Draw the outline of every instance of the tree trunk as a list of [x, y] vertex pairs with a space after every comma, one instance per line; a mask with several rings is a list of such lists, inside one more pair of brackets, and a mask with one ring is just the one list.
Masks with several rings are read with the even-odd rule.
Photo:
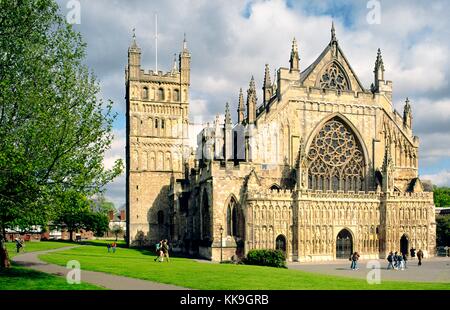
[[69, 235], [70, 237], [69, 236], [71, 243], [73, 240], [73, 230], [69, 230]]

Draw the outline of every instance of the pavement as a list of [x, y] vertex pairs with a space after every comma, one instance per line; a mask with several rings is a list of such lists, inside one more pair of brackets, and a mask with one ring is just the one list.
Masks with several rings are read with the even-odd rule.
[[414, 282], [433, 282], [450, 283], [450, 257], [435, 257], [422, 260], [422, 266], [418, 266], [418, 260], [407, 260], [407, 269], [403, 270], [387, 270], [388, 261], [382, 259], [372, 260], [359, 260], [358, 263], [359, 270], [350, 270], [350, 261], [346, 260], [340, 260], [329, 262], [295, 262], [286, 264], [289, 269], [293, 269], [322, 274], [367, 279], [368, 272], [375, 268], [380, 271], [381, 280], [390, 280]]
[[[81, 274], [80, 276], [81, 282], [88, 283], [113, 290], [187, 290], [187, 288], [172, 285], [153, 282], [145, 280], [137, 279], [100, 272], [81, 270]], [[72, 246], [70, 247], [65, 247], [51, 250], [25, 253], [21, 255], [15, 256], [12, 260], [19, 265], [50, 274], [67, 278], [67, 273], [72, 270], [64, 267], [44, 262], [39, 259], [38, 255], [59, 251], [63, 251], [76, 247]]]

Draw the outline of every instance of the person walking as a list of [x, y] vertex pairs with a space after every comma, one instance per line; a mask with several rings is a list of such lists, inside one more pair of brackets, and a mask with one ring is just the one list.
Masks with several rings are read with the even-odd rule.
[[400, 254], [399, 253], [397, 257], [398, 265], [398, 270], [404, 270], [404, 268], [403, 257], [401, 253]]
[[404, 269], [407, 269], [407, 261], [408, 259], [405, 253], [403, 255], [403, 265]]
[[111, 250], [111, 245], [108, 241], [107, 246], [107, 250], [109, 254]]
[[390, 252], [389, 253], [389, 254], [387, 258], [388, 264], [388, 265], [387, 269], [390, 270], [390, 269], [394, 270], [394, 267], [393, 260], [394, 262], [393, 253], [392, 251]]
[[115, 243], [114, 241], [111, 246], [112, 248], [112, 252], [115, 253], [117, 245], [116, 241]]
[[163, 239], [162, 247], [162, 251], [163, 257], [166, 257], [166, 261], [168, 262], [170, 261], [169, 256], [169, 250], [168, 241], [166, 238], [164, 241]]
[[352, 256], [351, 257], [352, 262], [351, 267], [352, 270], [358, 270], [359, 268], [357, 266], [357, 262], [360, 256], [358, 253], [359, 252], [354, 252]]
[[20, 239], [21, 238], [17, 238], [15, 239], [16, 247], [16, 252], [19, 253], [21, 248], [23, 247], [23, 245]]
[[159, 261], [161, 261], [161, 254], [162, 250], [161, 248], [162, 244], [162, 240], [161, 240], [155, 245], [156, 251], [156, 256], [154, 260], [156, 263], [157, 259]]
[[420, 248], [419, 251], [417, 253], [418, 262], [418, 266], [421, 266], [422, 264], [423, 255], [424, 255], [422, 250]]
[[398, 270], [398, 254], [397, 250], [394, 254], [393, 258], [394, 264], [394, 269], [397, 270]]
[[412, 247], [410, 250], [410, 255], [411, 259], [414, 259], [416, 254], [416, 249]]

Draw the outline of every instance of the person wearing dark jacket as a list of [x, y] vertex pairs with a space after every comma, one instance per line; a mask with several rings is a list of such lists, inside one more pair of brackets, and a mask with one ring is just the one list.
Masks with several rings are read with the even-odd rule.
[[392, 269], [393, 271], [394, 267], [393, 260], [394, 262], [393, 256], [393, 252], [391, 251], [388, 256], [387, 258], [388, 264], [387, 270], [388, 268], [388, 270]]
[[423, 255], [424, 255], [421, 249], [419, 249], [419, 251], [417, 253], [418, 262], [418, 266], [421, 266], [422, 264]]

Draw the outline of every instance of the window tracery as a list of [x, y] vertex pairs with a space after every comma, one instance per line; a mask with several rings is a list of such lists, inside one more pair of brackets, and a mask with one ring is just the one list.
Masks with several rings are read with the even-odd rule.
[[320, 82], [320, 87], [323, 88], [330, 89], [345, 90], [349, 90], [349, 84], [346, 77], [344, 72], [342, 70], [336, 63], [332, 63], [326, 70], [321, 77]]
[[337, 119], [333, 119], [325, 124], [313, 140], [308, 153], [308, 159], [310, 163], [309, 170], [309, 189], [326, 191], [331, 190], [358, 191], [364, 189], [364, 157], [361, 147], [357, 141], [355, 136], [349, 128]]

